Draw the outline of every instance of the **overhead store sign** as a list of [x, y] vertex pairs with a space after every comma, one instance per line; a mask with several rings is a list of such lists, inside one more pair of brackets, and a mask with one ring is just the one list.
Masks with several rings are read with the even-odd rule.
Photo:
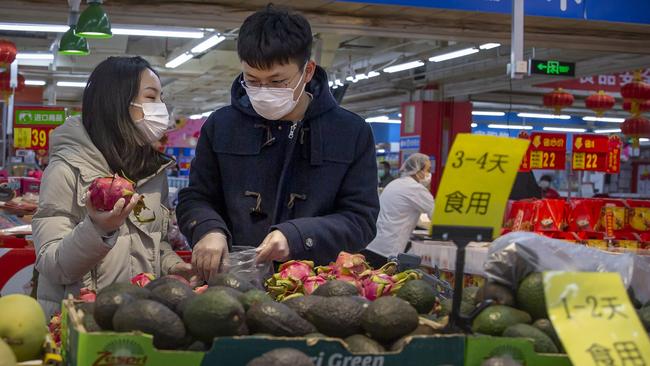
[[[544, 1], [525, 1], [524, 10], [526, 16], [538, 16], [590, 20], [650, 24], [650, 3], [646, 0], [633, 0], [619, 1], [614, 5], [609, 1], [559, 0], [548, 0]], [[478, 12], [488, 12], [506, 14], [512, 14], [512, 0], [506, 0], [385, 0], [346, 0], [346, 2], [353, 2], [400, 6], [408, 6]]]
[[573, 136], [573, 146], [572, 169], [578, 171], [594, 171], [607, 172], [608, 168], [609, 142], [609, 136], [586, 134], [577, 134]]
[[[535, 85], [535, 87], [547, 88], [560, 88], [568, 90], [585, 90], [598, 91], [619, 92], [622, 86], [633, 81], [634, 77], [634, 73], [631, 71], [626, 72], [609, 74], [601, 74], [554, 82], [539, 84]], [[647, 83], [650, 83], [650, 68], [641, 70], [641, 74], [642, 80]]]
[[556, 76], [575, 76], [575, 63], [558, 61], [556, 60], [537, 60], [531, 59], [529, 65], [529, 74], [538, 74]]
[[65, 109], [61, 107], [16, 107], [14, 115], [14, 149], [48, 150], [49, 146], [50, 132], [63, 123], [65, 119]]
[[564, 170], [566, 166], [566, 152], [567, 138], [566, 134], [536, 133], [531, 133], [531, 143], [529, 151], [529, 164], [531, 169], [558, 170]]

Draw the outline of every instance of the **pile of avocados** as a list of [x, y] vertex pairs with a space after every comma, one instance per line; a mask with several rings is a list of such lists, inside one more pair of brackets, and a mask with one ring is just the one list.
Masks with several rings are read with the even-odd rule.
[[114, 284], [99, 291], [95, 304], [82, 304], [78, 306], [84, 312], [83, 323], [87, 331], [108, 331], [125, 332], [138, 331], [152, 335], [155, 348], [175, 350], [208, 351], [215, 337], [246, 336], [264, 336], [317, 338], [334, 337], [342, 339], [352, 353], [373, 354], [400, 350], [407, 343], [410, 336], [436, 333], [425, 316], [435, 310], [437, 292], [426, 281], [412, 280], [405, 284], [395, 296], [385, 296], [371, 302], [360, 296], [356, 286], [344, 281], [330, 281], [320, 287], [311, 295], [290, 298], [282, 302], [276, 302], [263, 291], [255, 288], [234, 274], [222, 274], [203, 294], [196, 294], [187, 284], [172, 277], [164, 277], [154, 280], [142, 288], [129, 284]]

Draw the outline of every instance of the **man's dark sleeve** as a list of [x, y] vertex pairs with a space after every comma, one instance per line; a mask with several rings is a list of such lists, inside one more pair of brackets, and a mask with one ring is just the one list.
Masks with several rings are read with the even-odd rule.
[[320, 263], [326, 263], [335, 259], [340, 251], [357, 252], [364, 248], [376, 236], [376, 222], [379, 211], [379, 204], [377, 188], [377, 169], [374, 139], [370, 125], [364, 124], [357, 140], [355, 157], [338, 190], [334, 212], [328, 215], [318, 217], [294, 219], [275, 226], [271, 229], [280, 230], [288, 240], [292, 259], [312, 259]]
[[219, 231], [225, 234], [228, 238], [229, 246], [231, 241], [231, 236], [226, 223], [219, 212], [223, 212], [224, 200], [218, 161], [212, 146], [215, 124], [211, 117], [204, 125], [196, 149], [196, 155], [191, 166], [189, 186], [179, 191], [178, 204], [176, 210], [178, 222], [182, 233], [188, 238], [192, 247], [204, 236], [210, 232]]

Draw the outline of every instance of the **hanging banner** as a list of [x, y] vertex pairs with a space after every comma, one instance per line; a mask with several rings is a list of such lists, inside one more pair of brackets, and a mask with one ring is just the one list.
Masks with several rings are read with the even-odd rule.
[[[630, 71], [621, 73], [603, 74], [588, 76], [572, 79], [534, 85], [535, 87], [546, 88], [561, 88], [567, 90], [583, 90], [598, 91], [602, 90], [608, 92], [620, 92], [622, 86], [633, 81], [634, 77], [634, 73]], [[642, 80], [647, 83], [650, 83], [650, 68], [642, 69], [641, 74]]]
[[49, 141], [51, 132], [65, 121], [66, 113], [64, 107], [23, 107], [17, 106], [14, 111], [14, 149], [47, 150], [49, 147]]
[[564, 170], [566, 166], [566, 150], [567, 138], [566, 134], [548, 133], [532, 133], [529, 154], [530, 168], [533, 169], [556, 170]]
[[[530, 160], [531, 145], [529, 145], [527, 150], [522, 159], [521, 165], [520, 166], [518, 172], [529, 172], [531, 171]], [[521, 131], [518, 136], [518, 138], [526, 140], [530, 142], [530, 135], [525, 131]]]
[[620, 171], [621, 159], [621, 155], [622, 141], [618, 135], [613, 135], [609, 137], [609, 143], [608, 162], [607, 173], [612, 174], [618, 174]]
[[609, 143], [609, 136], [586, 134], [576, 134], [573, 138], [573, 146], [572, 169], [578, 171], [593, 171], [608, 172]]

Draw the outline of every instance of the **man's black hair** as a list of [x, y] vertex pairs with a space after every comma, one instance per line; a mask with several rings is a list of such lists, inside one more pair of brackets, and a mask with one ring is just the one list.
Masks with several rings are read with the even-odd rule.
[[386, 161], [382, 161], [381, 164], [385, 167], [389, 168], [390, 170], [391, 166], [390, 163]]
[[256, 69], [267, 70], [276, 65], [284, 65], [294, 62], [301, 68], [310, 60], [313, 37], [310, 25], [305, 17], [287, 8], [279, 7], [270, 4], [264, 9], [256, 12], [248, 17], [240, 27], [237, 44], [239, 59]]
[[540, 179], [540, 181], [546, 181], [551, 182], [553, 181], [553, 177], [550, 175], [543, 175]]

